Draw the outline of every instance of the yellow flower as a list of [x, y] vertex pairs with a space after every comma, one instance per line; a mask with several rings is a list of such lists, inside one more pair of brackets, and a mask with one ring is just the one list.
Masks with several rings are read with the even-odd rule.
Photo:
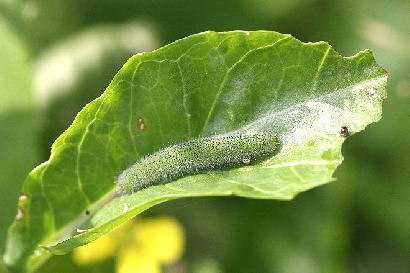
[[116, 273], [159, 273], [161, 272], [160, 268], [160, 264], [151, 256], [142, 250], [135, 249], [131, 248], [125, 248], [120, 254], [118, 258]]
[[73, 253], [73, 258], [77, 264], [83, 265], [97, 263], [111, 257], [115, 254], [116, 250], [116, 243], [111, 236], [106, 235], [84, 246], [75, 249]]
[[73, 253], [73, 257], [74, 261], [78, 264], [84, 265], [97, 263], [102, 261], [108, 258], [115, 256], [122, 239], [126, 233], [132, 226], [132, 222], [130, 221], [121, 225], [116, 229], [111, 232], [88, 244], [78, 248], [74, 249]]
[[171, 218], [164, 217], [149, 220], [145, 220], [139, 225], [135, 226], [133, 231], [134, 237], [138, 243], [139, 248], [143, 249], [145, 253], [146, 253], [160, 262], [165, 264], [169, 264], [173, 263], [181, 256], [184, 249], [184, 239], [183, 228], [178, 222]]
[[147, 220], [135, 221], [130, 221], [114, 231], [106, 235], [87, 245], [74, 249], [73, 258], [78, 264], [93, 264], [117, 255], [117, 273], [160, 273], [161, 266], [165, 264], [171, 264], [177, 261], [183, 253], [185, 246], [185, 238], [183, 228], [175, 219], [168, 217], [160, 217]]

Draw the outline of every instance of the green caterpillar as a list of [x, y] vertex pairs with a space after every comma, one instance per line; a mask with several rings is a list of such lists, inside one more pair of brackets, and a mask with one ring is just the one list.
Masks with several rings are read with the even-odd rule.
[[251, 134], [247, 135], [241, 135], [199, 138], [165, 148], [143, 158], [139, 160], [119, 175], [117, 181], [117, 191], [121, 194], [128, 194], [153, 185], [164, 184], [185, 176], [217, 170], [227, 169], [251, 164], [268, 158], [277, 152], [278, 144], [278, 140], [274, 135], [268, 134]]

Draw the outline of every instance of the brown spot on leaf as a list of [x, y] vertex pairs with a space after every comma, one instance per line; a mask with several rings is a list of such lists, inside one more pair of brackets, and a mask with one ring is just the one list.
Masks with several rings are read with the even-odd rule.
[[349, 134], [348, 128], [345, 126], [343, 126], [340, 128], [339, 135], [343, 137], [347, 137]]
[[15, 220], [18, 221], [24, 218], [24, 212], [22, 208], [18, 207], [17, 213], [15, 217]]
[[139, 128], [140, 130], [144, 130], [146, 129], [146, 125], [144, 120], [141, 116], [139, 119], [138, 117], [138, 122]]
[[20, 195], [19, 197], [19, 201], [26, 201], [28, 198], [28, 196], [26, 195]]

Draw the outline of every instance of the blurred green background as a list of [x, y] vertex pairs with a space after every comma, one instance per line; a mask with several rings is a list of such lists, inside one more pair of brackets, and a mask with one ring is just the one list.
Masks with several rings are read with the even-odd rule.
[[[127, 58], [140, 51], [149, 51], [185, 36], [207, 30], [224, 31], [241, 29], [246, 30], [272, 30], [291, 34], [304, 42], [326, 40], [345, 57], [368, 47], [373, 51], [378, 62], [389, 71], [388, 98], [384, 104], [383, 120], [344, 142], [343, 150], [345, 160], [335, 174], [338, 181], [301, 194], [292, 202], [251, 200], [240, 198], [206, 198], [181, 200], [165, 203], [146, 212], [141, 217], [172, 216], [182, 223], [186, 234], [185, 254], [176, 265], [165, 267], [164, 272], [196, 272], [206, 273], [223, 272], [314, 273], [318, 272], [403, 273], [410, 271], [410, 1], [402, 0], [177, 0], [87, 0], [44, 0], [32, 1], [0, 0], [0, 251], [3, 251], [7, 227], [15, 217], [18, 195], [24, 178], [30, 169], [48, 159], [51, 144], [71, 123], [76, 113], [88, 102], [100, 95]], [[77, 266], [69, 255], [52, 258], [38, 272], [113, 272], [113, 260], [85, 267]]]

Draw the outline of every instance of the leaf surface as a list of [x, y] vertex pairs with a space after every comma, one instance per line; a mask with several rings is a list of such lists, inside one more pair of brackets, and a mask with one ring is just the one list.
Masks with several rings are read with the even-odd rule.
[[[254, 198], [289, 200], [299, 193], [333, 180], [332, 173], [342, 161], [341, 146], [346, 137], [340, 135], [341, 127], [346, 126], [350, 135], [363, 130], [365, 126], [381, 118], [381, 104], [385, 95], [386, 71], [377, 65], [370, 51], [363, 51], [352, 57], [343, 58], [325, 42], [303, 43], [289, 35], [265, 31], [250, 32], [236, 31], [223, 33], [207, 32], [193, 35], [155, 51], [136, 55], [129, 60], [115, 77], [103, 95], [89, 104], [79, 113], [71, 126], [53, 144], [50, 159], [32, 171], [27, 178], [23, 191], [30, 198], [24, 203], [25, 217], [12, 225], [5, 260], [8, 265], [21, 270], [32, 271], [53, 253], [62, 254], [97, 238], [150, 207], [165, 201], [184, 197], [233, 195]], [[199, 137], [232, 133], [257, 133], [273, 131], [282, 143], [281, 152], [262, 163], [230, 170], [188, 176], [164, 185], [150, 187], [133, 194], [119, 197], [115, 196], [115, 180], [121, 172], [141, 157], [173, 144]]]

